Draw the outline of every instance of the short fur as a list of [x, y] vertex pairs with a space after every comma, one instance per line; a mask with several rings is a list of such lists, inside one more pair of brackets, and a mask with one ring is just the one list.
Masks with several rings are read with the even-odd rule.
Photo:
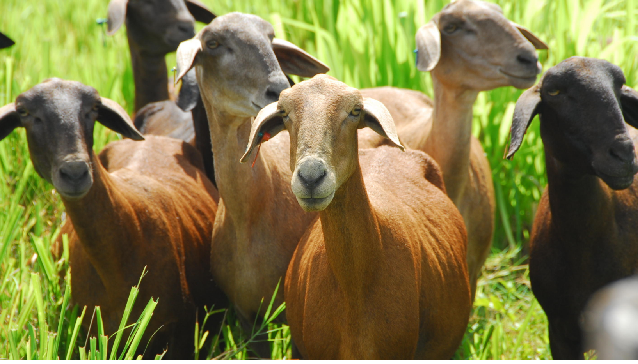
[[[151, 297], [160, 300], [142, 340], [145, 344], [154, 332], [162, 326], [146, 354], [151, 358], [168, 346], [168, 358], [188, 358], [192, 356], [194, 326], [197, 316], [201, 319], [204, 315], [203, 306], [222, 308], [226, 306], [226, 297], [214, 284], [210, 275], [210, 237], [217, 208], [212, 195], [215, 189], [201, 171], [202, 159], [193, 147], [175, 139], [148, 136], [144, 141], [125, 140], [111, 143], [97, 156], [93, 153], [93, 125], [96, 120], [127, 137], [141, 139], [124, 110], [111, 100], [100, 98], [95, 89], [76, 82], [50, 79], [17, 97], [16, 103], [0, 108], [0, 137], [4, 137], [19, 125], [25, 127], [32, 161], [40, 176], [54, 185], [62, 198], [68, 218], [60, 231], [69, 235], [72, 301], [81, 306], [101, 306], [106, 334], [111, 335], [118, 329], [131, 287], [137, 284], [146, 265], [148, 273], [142, 281], [138, 298], [131, 314], [131, 320], [136, 320]], [[83, 325], [88, 328], [90, 320], [84, 319]]]
[[462, 218], [445, 192], [440, 170], [432, 159], [420, 151], [403, 152], [397, 148], [385, 147], [358, 151], [357, 128], [370, 127], [403, 149], [396, 136], [391, 116], [380, 102], [362, 98], [359, 91], [323, 74], [283, 91], [279, 102], [262, 110], [254, 123], [251, 138], [266, 132], [273, 134], [284, 126], [291, 138], [290, 168], [293, 172], [292, 188], [301, 206], [307, 211], [319, 211], [319, 217], [301, 240], [286, 274], [285, 289], [288, 322], [295, 342], [304, 358], [312, 359], [450, 359], [460, 343], [468, 322], [471, 304], [466, 261], [466, 234]]
[[[296, 203], [289, 186], [291, 176], [287, 166], [289, 143], [287, 134], [283, 134], [262, 148], [253, 168], [238, 163], [248, 140], [252, 119], [262, 107], [278, 99], [281, 91], [290, 86], [283, 72], [296, 68], [309, 73], [326, 72], [329, 68], [294, 45], [286, 44], [287, 58], [278, 60], [273, 46], [278, 43], [271, 25], [257, 16], [238, 13], [232, 13], [218, 17], [193, 39], [181, 44], [177, 52], [178, 78], [182, 77], [192, 68], [196, 69], [198, 83], [208, 119], [212, 144], [217, 185], [220, 193], [219, 210], [214, 224], [211, 263], [215, 280], [229, 296], [245, 329], [250, 332], [256, 317], [265, 314], [265, 308], [260, 302], [270, 300], [278, 283], [282, 281], [296, 245], [314, 217], [304, 214]], [[270, 356], [267, 344], [255, 348], [260, 356]], [[283, 303], [283, 290], [279, 289], [275, 305]]]
[[585, 305], [592, 294], [605, 285], [634, 273], [638, 265], [638, 182], [633, 178], [638, 169], [634, 144], [638, 139], [638, 93], [625, 85], [623, 71], [606, 61], [579, 57], [572, 57], [551, 68], [537, 85], [523, 93], [517, 102], [512, 127], [512, 138], [508, 157], [512, 157], [521, 144], [525, 131], [537, 113], [540, 118], [541, 136], [544, 144], [548, 185], [539, 203], [530, 240], [530, 278], [533, 292], [547, 315], [549, 323], [549, 335], [552, 354], [555, 359], [580, 359], [588, 348], [584, 346], [579, 322]]
[[[416, 37], [418, 70], [430, 71], [434, 86], [434, 102], [424, 95], [416, 91], [387, 87], [362, 90], [362, 95], [382, 101], [388, 108], [396, 123], [400, 138], [406, 146], [425, 152], [435, 159], [443, 172], [447, 193], [458, 208], [466, 224], [468, 235], [468, 265], [473, 296], [480, 272], [490, 250], [493, 228], [495, 201], [490, 166], [480, 143], [471, 133], [472, 127], [473, 105], [479, 92], [505, 86], [524, 88], [532, 86], [540, 69], [534, 48], [547, 49], [546, 45], [526, 29], [506, 19], [498, 5], [474, 0], [459, 0], [448, 5], [433, 17], [431, 21], [418, 30]], [[360, 136], [360, 147], [374, 147], [386, 141], [369, 131], [361, 131]]]

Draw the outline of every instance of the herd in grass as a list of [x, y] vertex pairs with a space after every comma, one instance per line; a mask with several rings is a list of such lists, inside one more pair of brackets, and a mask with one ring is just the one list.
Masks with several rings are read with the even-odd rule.
[[[83, 83], [54, 79], [45, 80], [0, 109], [0, 139], [19, 127], [25, 128], [31, 160], [37, 173], [56, 188], [68, 214], [61, 232], [69, 237], [72, 297], [74, 304], [101, 307], [106, 334], [113, 334], [119, 326], [130, 287], [136, 285], [144, 266], [149, 271], [140, 290], [141, 302], [153, 297], [160, 299], [145, 338], [157, 331], [146, 354], [150, 357], [166, 349], [169, 358], [192, 358], [194, 325], [205, 316], [204, 307], [226, 308], [232, 305], [244, 329], [250, 332], [264, 315], [262, 301], [275, 295], [275, 305], [286, 302], [285, 320], [291, 329], [294, 356], [311, 359], [450, 359], [462, 340], [469, 319], [477, 280], [491, 245], [495, 201], [490, 167], [480, 142], [471, 134], [473, 105], [480, 91], [509, 86], [526, 90], [515, 104], [508, 158], [514, 157], [534, 116], [539, 116], [549, 182], [537, 211], [530, 242], [529, 272], [533, 291], [548, 317], [551, 352], [555, 359], [578, 359], [593, 347], [601, 358], [636, 358], [638, 339], [634, 329], [638, 314], [635, 278], [603, 287], [633, 275], [638, 265], [638, 168], [635, 146], [638, 140], [638, 92], [628, 87], [621, 68], [602, 60], [574, 56], [549, 69], [534, 86], [541, 69], [535, 49], [548, 49], [531, 31], [506, 19], [497, 5], [477, 0], [459, 0], [446, 6], [416, 33], [417, 69], [430, 72], [435, 90], [432, 99], [418, 91], [388, 87], [358, 90], [324, 74], [330, 68], [291, 42], [276, 38], [271, 24], [255, 15], [232, 13], [217, 17], [197, 0], [111, 0], [108, 10], [109, 35], [126, 24], [135, 82], [135, 121], [120, 106]], [[92, 152], [95, 121], [129, 139], [110, 143], [97, 155]], [[165, 54], [177, 50], [178, 79], [183, 83], [177, 95], [168, 81]], [[254, 342], [251, 350], [260, 357], [269, 357], [268, 342], [263, 338]], [[194, 20], [210, 23], [195, 35]], [[295, 86], [288, 74], [309, 78]], [[14, 43], [0, 33], [0, 48]], [[222, 323], [208, 320], [212, 330]], [[134, 306], [134, 318], [144, 307]], [[59, 241], [52, 252], [59, 254]]]

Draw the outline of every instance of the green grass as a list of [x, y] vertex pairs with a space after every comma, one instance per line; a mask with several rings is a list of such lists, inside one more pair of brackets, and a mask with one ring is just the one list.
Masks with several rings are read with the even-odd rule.
[[[107, 354], [107, 347], [126, 346], [127, 341], [121, 337], [87, 339], [79, 328], [79, 318], [90, 320], [94, 308], [68, 308], [68, 275], [60, 282], [58, 272], [64, 275], [68, 268], [68, 253], [56, 262], [47, 251], [64, 217], [63, 207], [53, 188], [37, 176], [30, 161], [24, 133], [17, 130], [0, 143], [0, 358], [114, 358], [127, 353]], [[457, 357], [480, 359], [525, 359], [550, 357], [544, 314], [530, 291], [525, 252], [535, 210], [546, 181], [543, 150], [537, 123], [532, 124], [522, 147], [512, 162], [503, 160], [514, 103], [521, 92], [510, 87], [481, 93], [475, 105], [474, 133], [481, 140], [492, 167], [497, 199], [496, 221], [493, 250], [479, 284], [474, 313]], [[309, 1], [287, 0], [204, 0], [218, 14], [237, 11], [254, 13], [272, 22], [277, 35], [295, 43], [331, 66], [333, 76], [357, 88], [390, 85], [420, 90], [432, 95], [430, 76], [415, 70], [413, 52], [415, 31], [448, 2], [440, 0], [321, 0]], [[133, 109], [133, 80], [124, 30], [109, 38], [95, 20], [106, 15], [107, 1], [66, 0], [62, 1], [3, 0], [0, 15], [1, 30], [18, 42], [11, 48], [0, 51], [0, 105], [12, 102], [18, 94], [49, 77], [77, 80], [94, 87], [104, 96], [117, 101], [129, 111]], [[638, 0], [498, 0], [508, 18], [528, 28], [548, 43], [550, 50], [539, 52], [545, 70], [572, 55], [603, 58], [621, 66], [631, 87], [638, 86], [636, 48]], [[244, 344], [251, 335], [240, 332], [233, 311], [226, 314], [226, 324], [220, 333], [207, 333], [198, 329], [196, 351], [199, 358], [246, 358], [252, 355]], [[290, 357], [289, 330], [284, 326], [269, 324], [263, 327], [272, 339], [274, 357]], [[99, 150], [118, 136], [97, 125], [95, 133], [95, 149]], [[39, 259], [30, 266], [29, 258], [37, 251]], [[169, 68], [175, 64], [174, 54], [167, 57]]]

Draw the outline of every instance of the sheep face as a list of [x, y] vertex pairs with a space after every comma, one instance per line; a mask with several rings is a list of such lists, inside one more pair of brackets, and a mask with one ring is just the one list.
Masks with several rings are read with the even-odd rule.
[[215, 17], [205, 6], [197, 1], [173, 0], [112, 0], [109, 4], [108, 24], [109, 34], [113, 34], [125, 20], [129, 37], [145, 54], [162, 56], [168, 53], [175, 51], [182, 41], [192, 38], [195, 33], [194, 23], [196, 19], [208, 23]]
[[93, 172], [91, 166], [91, 151], [93, 144], [93, 128], [97, 117], [103, 124], [132, 138], [143, 139], [132, 125], [125, 111], [111, 100], [100, 97], [95, 89], [77, 82], [49, 79], [18, 96], [15, 103], [7, 105], [0, 110], [0, 136], [5, 137], [16, 127], [21, 126], [25, 128], [32, 162], [39, 175], [54, 186], [63, 197], [70, 199], [82, 198], [91, 188], [93, 181]]
[[442, 11], [434, 16], [431, 22], [419, 29], [416, 38], [418, 52], [417, 67], [422, 71], [432, 71], [434, 77], [446, 85], [481, 91], [506, 86], [525, 88], [532, 86], [541, 70], [535, 48], [544, 49], [548, 47], [528, 30], [506, 19], [498, 5], [475, 0], [460, 0], [447, 5]]
[[217, 18], [200, 32], [195, 38], [180, 45], [177, 54], [180, 77], [195, 65], [197, 70], [197, 81], [200, 86], [203, 99], [214, 103], [220, 112], [240, 117], [255, 116], [263, 106], [278, 100], [281, 91], [290, 86], [281, 68], [273, 50], [274, 31], [271, 24], [256, 16], [238, 13], [232, 13]]
[[629, 187], [638, 169], [634, 147], [625, 122], [638, 127], [637, 119], [633, 117], [638, 110], [638, 93], [624, 85], [625, 79], [622, 69], [606, 61], [573, 56], [549, 70], [538, 85], [524, 93], [517, 103], [512, 130], [512, 143], [508, 156], [512, 156], [519, 146], [524, 132], [536, 113], [541, 115], [541, 134], [547, 153], [577, 174], [597, 175], [610, 187], [617, 190]]
[[320, 211], [327, 207], [342, 184], [348, 180], [358, 166], [358, 152], [357, 129], [368, 126], [380, 134], [389, 138], [401, 148], [392, 119], [388, 111], [379, 101], [363, 98], [359, 90], [348, 86], [327, 75], [318, 75], [310, 80], [302, 82], [282, 92], [279, 102], [271, 104], [261, 111], [253, 124], [248, 149], [241, 161], [245, 161], [253, 148], [260, 142], [264, 135], [273, 136], [281, 130], [286, 129], [290, 135], [290, 168], [293, 173], [291, 181], [292, 190], [302, 208], [307, 211]]

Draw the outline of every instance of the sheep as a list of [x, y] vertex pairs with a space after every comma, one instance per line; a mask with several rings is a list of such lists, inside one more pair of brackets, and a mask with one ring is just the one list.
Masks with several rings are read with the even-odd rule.
[[[262, 301], [272, 297], [279, 280], [283, 278], [297, 243], [315, 216], [303, 213], [289, 189], [291, 174], [282, 160], [288, 158], [289, 142], [287, 133], [283, 133], [262, 149], [253, 166], [237, 164], [249, 136], [251, 120], [262, 107], [277, 100], [281, 91], [290, 86], [284, 72], [309, 77], [329, 71], [328, 67], [293, 44], [274, 37], [273, 25], [256, 16], [239, 13], [230, 13], [217, 18], [190, 40], [182, 43], [177, 51], [178, 81], [192, 68], [196, 69], [197, 81], [208, 119], [213, 152], [216, 181], [220, 196], [219, 207], [213, 229], [211, 265], [214, 279], [233, 303], [243, 327], [250, 332], [257, 316], [264, 314], [265, 308], [260, 306]], [[269, 356], [268, 342], [254, 347], [259, 356]], [[283, 303], [283, 292], [278, 290], [275, 305]]]
[[194, 20], [208, 24], [216, 17], [204, 4], [197, 0], [110, 0], [108, 7], [107, 35], [113, 35], [126, 21], [128, 42], [133, 68], [133, 73], [135, 85], [135, 113], [149, 103], [169, 99], [168, 84], [168, 74], [165, 59], [166, 54], [174, 52], [182, 41], [189, 39], [195, 35]]
[[[489, 253], [492, 239], [495, 201], [490, 165], [477, 138], [472, 135], [473, 105], [479, 92], [505, 86], [524, 88], [532, 86], [541, 69], [534, 48], [547, 49], [546, 45], [528, 30], [506, 19], [498, 5], [475, 0], [459, 0], [446, 6], [427, 23], [417, 31], [416, 40], [418, 54], [417, 67], [420, 71], [430, 71], [434, 88], [434, 102], [418, 91], [387, 87], [360, 90], [364, 96], [376, 99], [384, 103], [395, 120], [399, 136], [406, 146], [426, 152], [438, 163], [442, 170], [447, 192], [463, 216], [468, 234], [468, 267], [473, 296], [483, 264]], [[373, 147], [388, 142], [377, 134], [365, 129], [360, 132], [360, 147]]]
[[[290, 133], [290, 169], [292, 173], [291, 188], [300, 206], [307, 212], [318, 212], [319, 217], [301, 239], [286, 273], [285, 294], [288, 321], [294, 341], [303, 357], [311, 359], [450, 359], [460, 343], [468, 323], [471, 304], [466, 258], [466, 233], [462, 217], [446, 194], [440, 169], [432, 159], [421, 151], [404, 152], [388, 110], [378, 101], [362, 97], [360, 92], [326, 75], [318, 75], [281, 92], [280, 100], [264, 107], [253, 123], [247, 149], [241, 161], [245, 163], [266, 135], [273, 137], [283, 129]], [[358, 151], [357, 129], [368, 127], [391, 141], [397, 148], [388, 146]]]
[[506, 158], [511, 158], [521, 145], [525, 132], [535, 115], [539, 114], [541, 138], [544, 144], [548, 184], [540, 200], [530, 238], [529, 270], [532, 290], [547, 316], [551, 351], [555, 359], [572, 359], [583, 358], [584, 347], [579, 321], [588, 298], [597, 290], [609, 283], [631, 275], [638, 267], [638, 183], [634, 179], [638, 166], [634, 144], [638, 137], [638, 93], [624, 84], [626, 80], [620, 68], [606, 61], [580, 57], [571, 57], [547, 71], [537, 85], [524, 92], [516, 103], [511, 130], [511, 142]]
[[[187, 358], [193, 354], [193, 333], [196, 317], [203, 318], [203, 306], [224, 308], [227, 300], [210, 277], [210, 237], [217, 208], [212, 197], [213, 187], [201, 171], [201, 158], [193, 147], [175, 139], [149, 136], [143, 141], [125, 140], [109, 143], [97, 157], [92, 151], [94, 120], [126, 137], [137, 140], [143, 139], [124, 110], [114, 101], [101, 97], [95, 89], [77, 82], [50, 78], [18, 96], [15, 102], [0, 108], [0, 140], [17, 127], [25, 127], [31, 160], [38, 174], [55, 187], [66, 209], [67, 219], [61, 231], [69, 234], [69, 262], [72, 272], [71, 286], [73, 302], [81, 306], [101, 306], [106, 334], [111, 335], [118, 329], [131, 286], [137, 285], [145, 265], [148, 273], [141, 283], [139, 295], [130, 317], [135, 321], [151, 297], [160, 299], [143, 339], [146, 343], [156, 330], [161, 329], [154, 337], [152, 347], [145, 352], [151, 356], [160, 353], [168, 343], [168, 357]], [[91, 323], [84, 321], [85, 328]]]
[[15, 42], [7, 36], [4, 34], [0, 32], [0, 49], [7, 48], [15, 44]]
[[638, 276], [633, 275], [627, 278], [611, 283], [595, 293], [589, 301], [584, 311], [581, 326], [585, 335], [585, 347], [594, 349], [596, 357], [603, 360], [638, 360]]

